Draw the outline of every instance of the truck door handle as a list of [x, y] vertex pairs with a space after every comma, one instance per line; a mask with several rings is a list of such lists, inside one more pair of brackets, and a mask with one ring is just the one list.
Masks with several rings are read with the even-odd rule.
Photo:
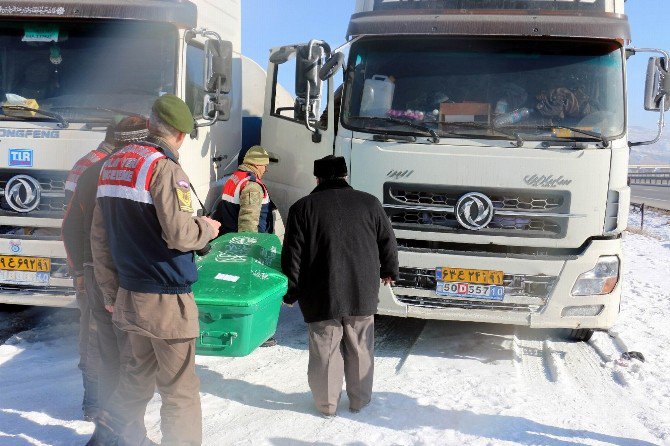
[[281, 161], [280, 160], [279, 156], [274, 153], [270, 152], [268, 152], [269, 158], [270, 163], [277, 164]]
[[227, 155], [218, 155], [213, 157], [212, 156], [212, 161], [215, 162], [221, 162], [227, 159]]

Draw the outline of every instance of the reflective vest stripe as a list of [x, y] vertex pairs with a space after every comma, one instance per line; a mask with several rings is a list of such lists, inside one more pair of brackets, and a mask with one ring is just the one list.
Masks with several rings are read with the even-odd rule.
[[149, 191], [147, 190], [141, 190], [131, 187], [116, 185], [99, 185], [97, 191], [97, 198], [109, 197], [114, 198], [121, 198], [147, 204], [153, 204], [153, 200]]
[[77, 161], [68, 174], [65, 184], [65, 190], [72, 192], [74, 192], [78, 181], [82, 173], [89, 167], [100, 160], [106, 157], [106, 153], [99, 150], [93, 150]]

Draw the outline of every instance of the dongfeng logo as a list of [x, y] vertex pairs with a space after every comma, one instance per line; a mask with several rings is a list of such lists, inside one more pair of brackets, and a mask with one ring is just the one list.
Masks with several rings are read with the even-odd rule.
[[7, 182], [4, 193], [7, 204], [15, 211], [23, 213], [27, 213], [36, 209], [40, 205], [41, 189], [39, 182], [30, 176], [24, 175], [18, 175], [13, 177]]
[[456, 218], [459, 224], [463, 227], [470, 230], [480, 230], [486, 227], [492, 220], [494, 212], [493, 204], [487, 196], [480, 193], [473, 192], [463, 195], [458, 201], [455, 210]]

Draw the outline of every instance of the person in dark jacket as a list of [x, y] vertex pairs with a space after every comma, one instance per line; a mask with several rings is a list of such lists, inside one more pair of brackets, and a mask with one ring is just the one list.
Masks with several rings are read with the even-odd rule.
[[85, 389], [96, 396], [94, 419], [99, 408], [103, 407], [118, 382], [119, 368], [119, 346], [122, 342], [122, 332], [113, 328], [111, 314], [106, 311], [100, 290], [96, 283], [93, 268], [90, 237], [99, 173], [107, 157], [126, 145], [148, 137], [146, 120], [139, 117], [126, 117], [115, 125], [111, 125], [108, 133], [112, 142], [109, 151], [98, 161], [82, 170], [78, 175], [71, 200], [62, 227], [62, 238], [67, 251], [70, 264], [77, 277], [83, 277], [87, 301], [86, 307], [90, 309], [93, 324], [83, 327], [91, 341], [97, 354], [98, 362], [89, 365], [90, 372], [96, 376], [95, 389]]
[[[106, 353], [101, 351], [97, 336], [98, 328], [95, 313], [95, 297], [91, 293], [91, 277], [87, 283], [86, 274], [92, 274], [91, 254], [89, 236], [93, 209], [97, 187], [97, 178], [103, 161], [112, 153], [128, 143], [146, 136], [146, 121], [137, 117], [116, 117], [108, 127], [105, 139], [98, 148], [80, 159], [69, 173], [65, 186], [67, 209], [62, 226], [62, 235], [67, 254], [68, 263], [74, 280], [78, 304], [81, 313], [80, 320], [79, 348], [80, 356], [79, 368], [83, 371], [84, 393], [83, 411], [85, 420], [95, 421], [102, 399], [101, 395], [109, 385], [101, 381], [107, 381], [105, 359]], [[80, 182], [86, 177], [83, 183], [80, 187]]]
[[331, 156], [315, 161], [313, 170], [319, 184], [309, 195], [296, 202], [289, 211], [282, 255], [282, 269], [289, 279], [289, 289], [283, 301], [288, 304], [298, 302], [309, 331], [309, 352], [308, 381], [318, 410], [325, 416], [335, 416], [345, 378], [350, 411], [357, 412], [371, 402], [374, 364], [374, 315], [377, 311], [380, 279], [384, 286], [390, 286], [398, 277], [397, 243], [390, 222], [377, 197], [355, 190], [346, 182], [347, 168], [344, 158]]

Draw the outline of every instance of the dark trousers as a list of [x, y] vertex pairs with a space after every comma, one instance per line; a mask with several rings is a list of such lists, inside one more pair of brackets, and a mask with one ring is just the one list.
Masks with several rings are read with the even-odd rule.
[[195, 339], [169, 340], [152, 338], [128, 332], [122, 355], [122, 371], [118, 385], [101, 415], [100, 422], [111, 430], [118, 438], [118, 446], [135, 446], [148, 444], [144, 419], [147, 404], [152, 399], [156, 385], [162, 398], [161, 415], [162, 445], [196, 446], [202, 443], [202, 417], [199, 390], [199, 380], [195, 372]]
[[94, 418], [97, 414], [99, 406], [98, 397], [98, 375], [100, 366], [100, 362], [96, 339], [96, 326], [92, 314], [90, 300], [87, 292], [76, 291], [76, 298], [77, 304], [80, 311], [80, 321], [78, 341], [78, 348], [80, 357], [78, 367], [82, 373], [84, 392], [82, 407], [85, 416]]
[[342, 390], [343, 382], [346, 378], [346, 389], [351, 410], [359, 410], [370, 402], [372, 393], [374, 368], [374, 316], [357, 316], [319, 322], [308, 324], [309, 338], [309, 350], [308, 381], [318, 410], [324, 414], [331, 415], [336, 413]]
[[97, 384], [98, 404], [100, 408], [104, 408], [109, 398], [118, 384], [120, 372], [120, 356], [126, 337], [125, 333], [114, 326], [112, 322], [112, 314], [105, 309], [103, 296], [97, 284], [92, 266], [85, 266], [85, 283], [90, 305], [90, 312], [96, 328], [94, 342], [99, 357], [98, 380]]

